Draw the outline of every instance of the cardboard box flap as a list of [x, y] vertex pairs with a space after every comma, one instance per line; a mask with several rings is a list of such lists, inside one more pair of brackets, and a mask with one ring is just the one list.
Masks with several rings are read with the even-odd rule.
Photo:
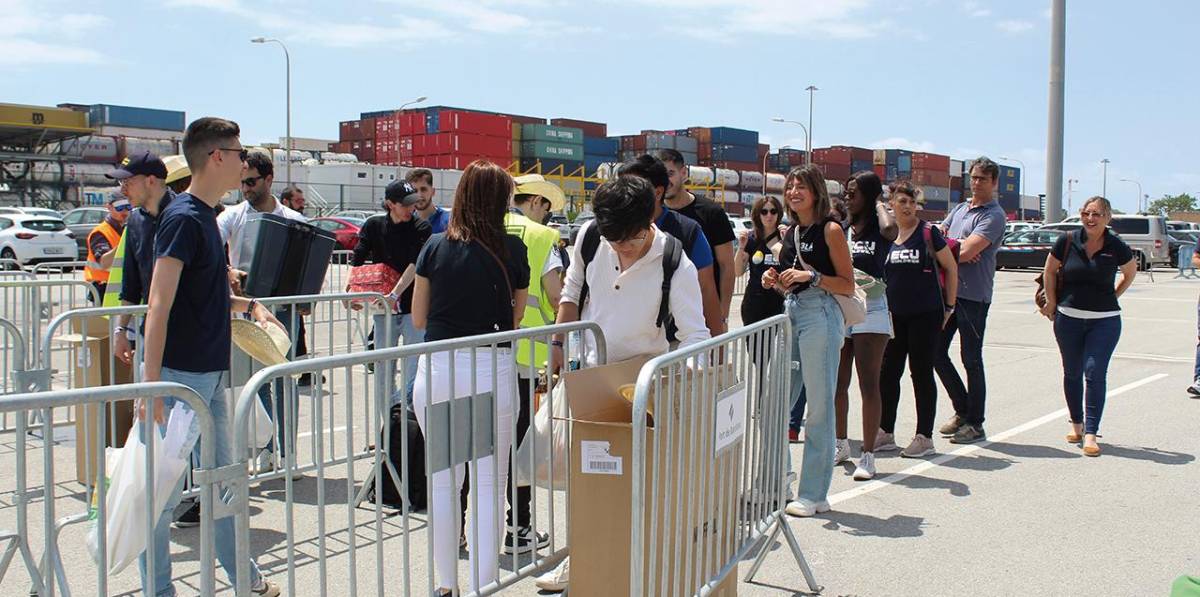
[[59, 336], [55, 339], [61, 342], [76, 344], [92, 340], [106, 339], [110, 336], [112, 323], [106, 317], [92, 316], [84, 318], [74, 317], [69, 319], [70, 334]]
[[582, 369], [569, 372], [563, 375], [560, 383], [564, 384], [564, 394], [567, 398], [570, 415], [570, 420], [603, 423], [630, 423], [631, 411], [630, 405], [621, 396], [618, 390], [623, 385], [635, 381], [641, 368], [651, 358], [643, 356], [600, 367]]

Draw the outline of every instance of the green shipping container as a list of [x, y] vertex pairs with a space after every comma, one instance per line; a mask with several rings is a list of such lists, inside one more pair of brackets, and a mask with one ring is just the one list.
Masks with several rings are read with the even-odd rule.
[[552, 142], [557, 144], [582, 145], [584, 137], [582, 129], [577, 128], [552, 126], [541, 124], [522, 124], [521, 137], [523, 141], [539, 141]]
[[519, 157], [524, 158], [550, 159], [572, 161], [582, 161], [584, 157], [582, 145], [578, 145], [525, 140], [521, 142], [520, 147]]

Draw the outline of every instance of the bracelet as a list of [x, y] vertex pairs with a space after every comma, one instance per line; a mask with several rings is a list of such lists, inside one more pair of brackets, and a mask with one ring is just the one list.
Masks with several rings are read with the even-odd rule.
[[247, 308], [245, 312], [248, 315], [252, 315], [254, 309], [258, 304], [257, 299], [250, 299]]
[[811, 285], [814, 287], [819, 287], [821, 281], [823, 276], [820, 272], [814, 270], [810, 273], [812, 273]]
[[559, 340], [552, 340], [549, 344], [553, 347], [562, 348], [563, 346], [563, 341]]

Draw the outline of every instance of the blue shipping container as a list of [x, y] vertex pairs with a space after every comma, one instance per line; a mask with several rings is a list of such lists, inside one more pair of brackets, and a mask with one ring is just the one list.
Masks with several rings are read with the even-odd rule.
[[585, 155], [584, 161], [585, 173], [590, 176], [595, 174], [600, 165], [604, 163], [614, 162], [618, 161], [615, 156], [595, 156]]
[[1000, 205], [1005, 212], [1012, 212], [1020, 210], [1020, 205], [1019, 196], [1005, 195], [1000, 195]]
[[904, 172], [906, 171], [911, 172], [912, 168], [911, 153], [906, 154], [901, 154], [897, 156], [896, 164], [898, 171]]
[[951, 189], [951, 201], [956, 204], [961, 202], [963, 194], [961, 190], [957, 189]]
[[[728, 127], [713, 127], [710, 129], [711, 137], [710, 141], [714, 145], [726, 145], [749, 146], [753, 147], [757, 152], [757, 146], [759, 142], [759, 132]], [[749, 160], [733, 160], [736, 161], [753, 161], [754, 157]]]
[[604, 156], [616, 156], [620, 147], [620, 141], [616, 138], [594, 137], [585, 137], [583, 144], [585, 156], [589, 155]]
[[869, 171], [873, 170], [873, 162], [868, 160], [856, 160], [851, 162], [851, 172], [854, 173], [865, 170]]
[[899, 157], [904, 156], [909, 157], [909, 163], [911, 163], [911, 151], [907, 150], [893, 149], [887, 149], [885, 152], [885, 164], [891, 166], [899, 166]]
[[714, 162], [728, 161], [739, 162], [756, 162], [758, 159], [757, 150], [757, 146], [749, 146], [718, 144], [714, 143], [712, 146], [712, 151], [711, 155]]
[[94, 104], [89, 109], [89, 124], [94, 127], [102, 125], [172, 131], [184, 131], [186, 127], [186, 112], [178, 111], [100, 104]]

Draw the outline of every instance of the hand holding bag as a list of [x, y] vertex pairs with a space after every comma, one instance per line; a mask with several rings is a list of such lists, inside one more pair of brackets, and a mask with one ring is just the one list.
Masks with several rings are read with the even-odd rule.
[[[347, 288], [348, 292], [355, 293], [369, 292], [387, 295], [393, 290], [400, 279], [401, 274], [385, 263], [375, 263], [356, 266], [351, 269]], [[359, 298], [350, 301], [352, 308], [361, 308], [367, 303], [378, 309], [383, 304], [378, 301]]]
[[[849, 295], [830, 293], [834, 297], [842, 311], [845, 326], [849, 327], [864, 322], [866, 318], [867, 309], [866, 302], [866, 295], [863, 289], [856, 284], [853, 293]], [[812, 268], [804, 261], [800, 251], [800, 241], [799, 226], [796, 226], [793, 231], [794, 241], [796, 249], [796, 259], [804, 270], [812, 272]]]

